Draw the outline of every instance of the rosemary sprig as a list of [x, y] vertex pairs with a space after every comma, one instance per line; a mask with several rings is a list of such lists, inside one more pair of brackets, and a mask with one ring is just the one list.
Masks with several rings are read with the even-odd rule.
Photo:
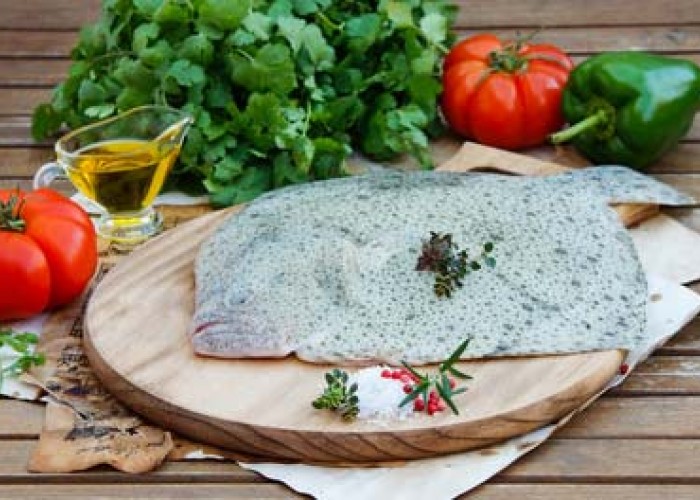
[[455, 290], [463, 286], [463, 279], [471, 272], [480, 270], [484, 265], [493, 268], [497, 262], [492, 255], [494, 248], [493, 242], [488, 242], [483, 245], [481, 254], [474, 259], [470, 259], [466, 250], [461, 250], [453, 241], [451, 234], [436, 233], [431, 231], [429, 240], [423, 242], [421, 254], [418, 258], [416, 271], [429, 271], [436, 274], [433, 289], [435, 294], [439, 297], [450, 297]]
[[7, 346], [20, 356], [7, 366], [3, 366], [0, 362], [0, 387], [5, 376], [16, 377], [30, 369], [33, 366], [38, 366], [44, 364], [45, 358], [43, 354], [33, 352], [33, 347], [38, 343], [38, 338], [35, 334], [29, 333], [18, 333], [9, 328], [0, 328], [0, 348]]
[[419, 397], [423, 398], [426, 408], [428, 404], [429, 394], [432, 387], [435, 387], [438, 393], [445, 402], [456, 415], [460, 414], [452, 399], [456, 395], [464, 393], [467, 389], [463, 387], [459, 388], [451, 386], [447, 373], [457, 378], [465, 380], [472, 379], [472, 377], [455, 368], [454, 364], [458, 362], [472, 338], [468, 336], [446, 360], [440, 363], [437, 374], [420, 374], [416, 369], [406, 362], [402, 360], [402, 364], [414, 376], [416, 383], [413, 390], [403, 399], [399, 405], [401, 407], [411, 402]]
[[351, 421], [355, 419], [359, 412], [359, 400], [356, 394], [358, 386], [355, 382], [348, 387], [348, 373], [337, 368], [325, 374], [325, 380], [327, 384], [322, 395], [312, 402], [312, 406], [317, 409], [327, 409], [338, 412], [343, 419], [347, 421]]

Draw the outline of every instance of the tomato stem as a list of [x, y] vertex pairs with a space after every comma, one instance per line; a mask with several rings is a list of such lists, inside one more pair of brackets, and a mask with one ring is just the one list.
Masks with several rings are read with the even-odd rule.
[[10, 231], [23, 232], [25, 228], [25, 221], [21, 219], [20, 215], [24, 202], [18, 195], [14, 194], [9, 197], [8, 202], [0, 202], [0, 230], [6, 230]]

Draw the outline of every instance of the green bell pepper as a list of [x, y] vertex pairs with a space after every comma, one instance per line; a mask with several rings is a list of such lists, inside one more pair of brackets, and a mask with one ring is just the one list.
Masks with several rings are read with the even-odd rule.
[[571, 127], [551, 136], [554, 144], [570, 141], [589, 159], [598, 164], [614, 163], [641, 169], [652, 163], [678, 142], [688, 131], [692, 125], [695, 113], [700, 109], [700, 68], [691, 61], [676, 59], [640, 52], [611, 52], [594, 56], [582, 63], [571, 73], [562, 97], [562, 110]]

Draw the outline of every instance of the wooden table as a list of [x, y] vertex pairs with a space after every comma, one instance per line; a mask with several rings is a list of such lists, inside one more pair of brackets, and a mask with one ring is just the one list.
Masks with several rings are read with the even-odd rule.
[[[544, 499], [572, 498], [700, 499], [700, 320], [696, 320], [640, 367], [621, 388], [612, 391], [541, 447], [476, 490], [471, 497], [489, 499], [531, 498]], [[700, 62], [700, 0], [551, 0], [460, 0], [459, 33], [487, 30], [509, 35], [545, 26], [540, 38], [561, 45], [579, 60], [596, 51], [620, 49], [647, 49]], [[34, 106], [48, 98], [51, 88], [64, 77], [68, 64], [67, 56], [75, 40], [78, 26], [97, 17], [99, 0], [0, 0], [0, 187], [29, 187], [34, 170], [52, 156], [51, 143], [35, 144], [29, 134], [29, 116]], [[202, 462], [170, 463], [150, 475], [130, 476], [104, 468], [83, 473], [35, 475], [25, 472], [26, 463], [41, 427], [44, 413], [42, 405], [4, 399], [0, 401], [0, 498], [91, 497], [111, 498], [140, 497], [174, 498], [293, 497], [292, 491], [229, 463]], [[700, 119], [685, 141], [650, 170], [656, 177], [700, 197]], [[692, 229], [700, 232], [700, 210], [674, 210], [672, 214]], [[545, 147], [530, 154], [549, 156], [552, 152]]]

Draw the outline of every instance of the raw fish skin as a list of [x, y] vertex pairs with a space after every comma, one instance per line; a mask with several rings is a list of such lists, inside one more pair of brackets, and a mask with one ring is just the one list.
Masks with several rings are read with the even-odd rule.
[[[410, 362], [418, 365], [443, 360], [467, 335], [473, 338], [464, 358], [556, 354], [631, 347], [645, 340], [647, 284], [629, 235], [607, 204], [620, 201], [689, 204], [692, 200], [653, 180], [621, 166], [541, 178], [431, 172], [385, 173], [311, 183], [274, 191], [257, 199], [224, 223], [202, 247], [196, 263], [196, 309], [190, 331], [193, 348], [199, 354], [232, 358], [297, 356], [305, 361], [353, 364]], [[456, 244], [476, 255], [487, 241], [495, 243], [496, 268], [471, 273], [450, 299], [435, 297], [432, 288], [434, 274], [414, 270], [422, 243], [432, 231], [451, 233]]]

